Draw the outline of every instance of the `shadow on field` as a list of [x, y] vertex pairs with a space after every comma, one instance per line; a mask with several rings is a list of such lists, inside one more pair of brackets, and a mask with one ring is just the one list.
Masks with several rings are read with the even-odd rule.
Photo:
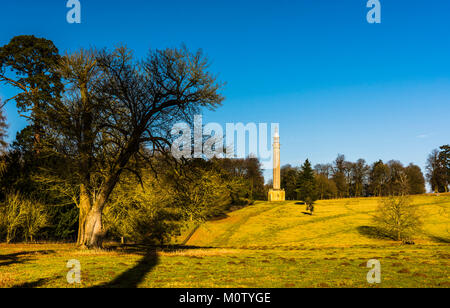
[[427, 235], [435, 242], [445, 244], [450, 244], [450, 238], [446, 238], [432, 235]]
[[206, 246], [199, 246], [181, 245], [176, 245], [172, 246], [163, 247], [162, 250], [162, 251], [170, 253], [170, 252], [174, 252], [186, 250], [195, 250], [208, 249], [212, 249], [216, 247]]
[[62, 276], [56, 276], [58, 277], [50, 278], [45, 278], [37, 280], [33, 282], [28, 282], [18, 285], [13, 286], [12, 288], [14, 289], [18, 289], [25, 288], [23, 289], [37, 288], [42, 286], [45, 284], [49, 283], [50, 281], [57, 280], [62, 278]]
[[375, 227], [371, 226], [361, 226], [357, 227], [357, 230], [360, 234], [369, 238], [376, 239], [391, 239], [389, 236], [385, 235], [382, 231]]
[[144, 280], [146, 275], [158, 264], [158, 256], [155, 248], [148, 248], [145, 252], [143, 257], [133, 268], [129, 269], [120, 275], [110, 282], [100, 285], [93, 287], [96, 288], [136, 288]]
[[22, 264], [28, 261], [32, 260], [32, 256], [53, 254], [56, 252], [52, 250], [42, 250], [40, 251], [30, 251], [13, 253], [13, 254], [0, 255], [0, 267], [5, 266], [13, 265], [16, 264]]
[[12, 288], [16, 289], [17, 288], [23, 288], [27, 289], [32, 288], [36, 288], [41, 286], [48, 282], [51, 279], [46, 278], [44, 279], [40, 279], [36, 281], [32, 282], [29, 282], [18, 285], [13, 286]]

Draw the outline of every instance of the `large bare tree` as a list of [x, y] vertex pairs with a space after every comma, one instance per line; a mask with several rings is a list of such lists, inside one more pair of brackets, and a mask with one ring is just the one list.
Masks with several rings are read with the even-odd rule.
[[65, 175], [75, 179], [79, 186], [79, 204], [80, 210], [78, 244], [87, 247], [101, 247], [103, 238], [102, 213], [123, 172], [127, 169], [139, 176], [135, 163], [170, 148], [172, 138], [170, 134], [173, 124], [180, 121], [192, 122], [194, 114], [200, 111], [203, 107], [213, 109], [222, 103], [223, 97], [219, 92], [222, 86], [208, 71], [208, 63], [201, 52], [192, 53], [186, 48], [151, 51], [144, 61], [136, 61], [130, 50], [122, 47], [112, 51], [83, 50], [64, 56], [59, 66], [59, 71], [65, 84], [65, 91], [61, 100], [51, 101], [45, 113], [46, 148], [67, 161]]

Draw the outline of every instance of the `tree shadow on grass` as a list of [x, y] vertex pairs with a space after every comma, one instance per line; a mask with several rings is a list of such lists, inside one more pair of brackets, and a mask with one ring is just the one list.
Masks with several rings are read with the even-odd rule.
[[450, 244], [450, 238], [446, 238], [438, 236], [431, 235], [427, 235], [435, 242], [445, 244]]
[[61, 277], [63, 276], [56, 276], [58, 277], [50, 278], [45, 278], [39, 279], [33, 282], [28, 282], [18, 285], [11, 287], [15, 289], [20, 288], [28, 289], [33, 288], [37, 288], [42, 286], [52, 281], [63, 278]]
[[57, 253], [53, 250], [42, 250], [40, 251], [31, 251], [12, 253], [13, 254], [0, 255], [0, 267], [5, 266], [7, 266], [17, 264], [22, 264], [32, 260], [32, 256], [41, 255], [45, 255]]
[[371, 226], [359, 226], [358, 228], [357, 226], [357, 231], [362, 235], [369, 238], [374, 239], [387, 239], [392, 240], [392, 237], [389, 236], [382, 232], [379, 228]]
[[143, 257], [133, 268], [129, 269], [115, 278], [115, 279], [110, 282], [100, 285], [93, 287], [96, 288], [137, 288], [140, 283], [144, 280], [146, 275], [157, 265], [159, 260], [157, 253], [155, 248], [149, 248], [145, 253]]
[[212, 249], [217, 247], [205, 246], [198, 246], [178, 244], [176, 245], [154, 246], [145, 245], [129, 244], [112, 244], [108, 246], [109, 250], [113, 251], [126, 253], [133, 254], [139, 254], [144, 255], [144, 253], [152, 249], [154, 250], [158, 249], [164, 252], [172, 252], [188, 250]]
[[218, 215], [214, 217], [213, 217], [207, 221], [218, 221], [226, 219], [230, 217], [227, 213], [223, 213], [223, 214]]
[[23, 288], [25, 289], [36, 288], [45, 284], [51, 279], [48, 278], [44, 278], [46, 279], [40, 279], [33, 282], [28, 282], [18, 285], [13, 286], [12, 288], [16, 289], [17, 288], [21, 289]]

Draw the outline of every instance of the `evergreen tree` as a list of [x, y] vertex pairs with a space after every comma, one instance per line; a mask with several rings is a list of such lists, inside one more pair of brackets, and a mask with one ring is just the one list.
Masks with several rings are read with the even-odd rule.
[[301, 168], [297, 182], [297, 191], [299, 199], [305, 202], [307, 206], [307, 210], [311, 211], [311, 214], [314, 210], [314, 203], [318, 198], [318, 194], [316, 182], [315, 174], [312, 168], [311, 164], [308, 159], [307, 159]]
[[[9, 86], [19, 92], [15, 96], [6, 99], [4, 103], [14, 100], [21, 114], [25, 114], [33, 126], [35, 142], [35, 148], [41, 141], [41, 136], [43, 133], [43, 125], [41, 115], [46, 110], [49, 103], [59, 98], [63, 88], [60, 75], [56, 68], [61, 58], [58, 50], [55, 46], [52, 41], [28, 35], [15, 36], [7, 45], [0, 47], [0, 83]], [[34, 149], [39, 153], [39, 148]]]

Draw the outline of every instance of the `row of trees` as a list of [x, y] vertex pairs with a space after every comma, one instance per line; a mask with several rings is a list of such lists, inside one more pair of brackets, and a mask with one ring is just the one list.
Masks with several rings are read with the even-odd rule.
[[318, 164], [313, 167], [308, 159], [300, 168], [287, 165], [281, 168], [281, 186], [286, 192], [287, 199], [292, 200], [300, 199], [306, 201], [306, 198], [317, 200], [322, 199], [377, 196], [399, 195], [406, 190], [407, 194], [420, 194], [425, 193], [425, 178], [419, 166], [412, 164], [405, 166], [398, 161], [393, 160], [386, 163], [380, 160], [369, 166], [363, 158], [355, 162], [350, 162], [346, 160], [344, 155], [338, 155], [337, 159], [331, 164]]

